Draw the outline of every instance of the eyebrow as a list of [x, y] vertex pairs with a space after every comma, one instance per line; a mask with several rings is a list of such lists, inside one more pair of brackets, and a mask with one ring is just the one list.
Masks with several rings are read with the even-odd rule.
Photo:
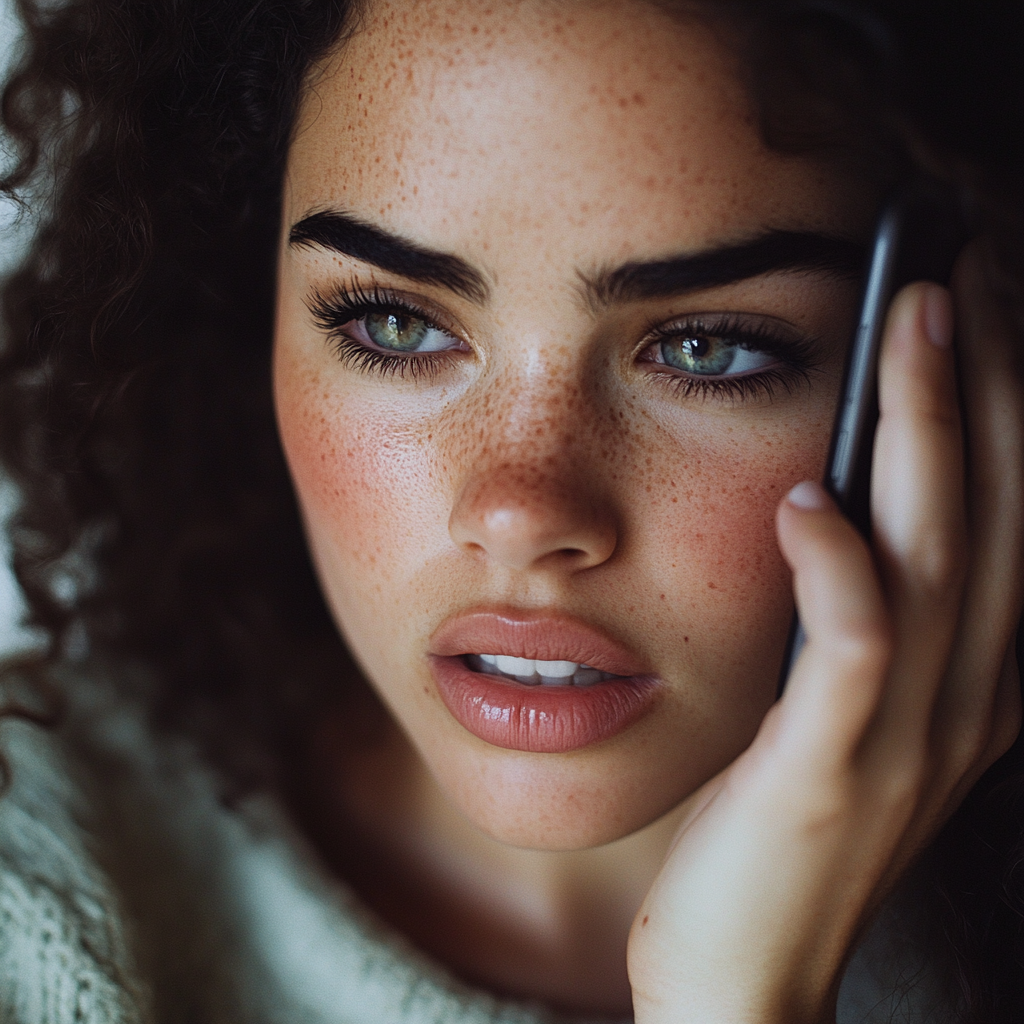
[[[592, 277], [580, 274], [588, 302], [595, 308], [614, 303], [671, 297], [695, 290], [731, 284], [769, 273], [790, 272], [819, 273], [846, 279], [860, 279], [865, 269], [866, 245], [848, 238], [812, 232], [770, 230], [755, 237], [661, 260], [630, 262]], [[460, 257], [420, 245], [340, 210], [315, 211], [297, 222], [290, 230], [288, 244], [299, 247], [323, 247], [415, 281], [440, 286], [481, 305], [487, 301], [490, 290], [482, 273]]]
[[479, 304], [486, 302], [489, 291], [484, 275], [457, 256], [431, 249], [363, 221], [348, 213], [330, 210], [314, 212], [296, 223], [289, 232], [289, 244], [295, 246], [319, 246], [370, 264], [388, 272], [422, 283], [440, 286]]
[[670, 297], [690, 291], [730, 284], [773, 272], [812, 272], [842, 278], [858, 279], [863, 275], [867, 252], [866, 246], [849, 238], [809, 232], [770, 230], [749, 240], [719, 246], [658, 261], [630, 262], [592, 278], [581, 275], [588, 300], [598, 306], [621, 302]]

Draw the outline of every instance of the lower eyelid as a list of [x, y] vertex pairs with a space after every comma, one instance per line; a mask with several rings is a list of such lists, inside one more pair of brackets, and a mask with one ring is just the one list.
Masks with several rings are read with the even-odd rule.
[[650, 375], [659, 378], [678, 396], [689, 398], [734, 401], [740, 403], [749, 399], [772, 401], [779, 392], [790, 394], [795, 388], [808, 383], [809, 372], [802, 369], [779, 364], [761, 371], [722, 377], [691, 375], [669, 369], [663, 370], [659, 368]]
[[440, 357], [444, 353], [427, 353], [412, 357], [367, 346], [344, 335], [338, 335], [333, 339], [332, 346], [335, 358], [344, 366], [357, 372], [385, 377], [397, 376], [404, 379], [408, 373], [411, 378], [432, 377], [440, 368]]

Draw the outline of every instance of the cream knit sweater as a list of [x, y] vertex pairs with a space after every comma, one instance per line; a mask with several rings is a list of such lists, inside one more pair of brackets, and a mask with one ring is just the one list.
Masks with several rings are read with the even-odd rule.
[[[566, 1020], [540, 1007], [506, 1001], [463, 985], [379, 922], [323, 867], [271, 798], [262, 795], [229, 810], [216, 798], [212, 777], [186, 745], [148, 735], [140, 717], [85, 681], [75, 688], [83, 702], [58, 733], [12, 719], [0, 723], [0, 743], [11, 772], [11, 786], [0, 800], [0, 1023], [5, 1024], [384, 1024], [552, 1024]], [[919, 959], [882, 923], [853, 961], [841, 992], [839, 1024], [938, 1021]]]

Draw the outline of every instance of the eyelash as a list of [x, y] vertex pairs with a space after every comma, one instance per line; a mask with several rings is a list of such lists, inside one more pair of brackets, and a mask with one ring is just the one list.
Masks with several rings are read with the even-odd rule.
[[307, 304], [316, 325], [326, 332], [328, 341], [343, 365], [361, 372], [377, 373], [384, 377], [397, 375], [404, 378], [407, 372], [414, 378], [435, 375], [450, 355], [447, 351], [400, 355], [370, 348], [345, 334], [344, 329], [348, 324], [372, 313], [397, 312], [421, 319], [429, 326], [449, 334], [454, 333], [437, 323], [430, 312], [388, 290], [374, 286], [368, 289], [338, 286], [327, 295], [315, 290]]
[[[775, 356], [782, 365], [732, 377], [692, 376], [666, 369], [653, 370], [651, 375], [664, 381], [681, 397], [702, 399], [726, 397], [739, 401], [756, 398], [772, 399], [779, 387], [790, 393], [798, 382], [807, 381], [814, 368], [813, 341], [786, 337], [765, 323], [752, 323], [734, 315], [724, 315], [710, 320], [698, 317], [653, 325], [645, 332], [641, 353], [657, 343], [685, 336], [728, 337], [742, 348]], [[342, 364], [357, 371], [390, 376], [433, 377], [451, 356], [445, 351], [400, 355], [373, 349], [345, 334], [344, 329], [348, 324], [372, 313], [397, 312], [422, 319], [429, 327], [454, 334], [438, 323], [429, 311], [388, 290], [375, 286], [368, 288], [338, 286], [328, 295], [315, 290], [307, 303], [317, 327], [326, 332], [328, 341]]]
[[773, 356], [780, 360], [781, 365], [731, 377], [695, 376], [660, 368], [651, 375], [666, 381], [677, 395], [688, 398], [696, 397], [701, 399], [726, 397], [736, 400], [759, 398], [772, 399], [779, 387], [790, 394], [796, 384], [807, 381], [815, 368], [814, 341], [785, 335], [763, 322], [751, 322], [741, 317], [726, 314], [709, 320], [699, 317], [681, 319], [670, 324], [653, 326], [645, 334], [641, 353], [658, 343], [683, 337], [727, 337], [741, 348]]

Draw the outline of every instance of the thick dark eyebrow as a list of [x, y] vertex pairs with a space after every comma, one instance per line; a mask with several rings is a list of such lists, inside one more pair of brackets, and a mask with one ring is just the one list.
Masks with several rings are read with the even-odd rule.
[[[723, 286], [772, 272], [815, 272], [848, 279], [860, 278], [865, 268], [866, 246], [848, 238], [810, 232], [771, 230], [754, 238], [664, 260], [627, 263], [591, 278], [581, 275], [589, 304], [600, 307], [613, 303], [669, 297], [704, 288]], [[317, 246], [332, 250], [409, 279], [440, 286], [482, 305], [490, 292], [483, 274], [459, 257], [420, 245], [339, 210], [316, 211], [297, 222], [288, 233], [291, 246]]]
[[601, 306], [611, 303], [670, 297], [699, 289], [726, 285], [772, 272], [815, 272], [843, 278], [859, 278], [865, 270], [866, 246], [851, 239], [815, 233], [771, 230], [750, 240], [658, 261], [627, 263], [617, 268], [600, 273], [596, 278], [583, 277], [587, 298], [592, 305]]
[[289, 232], [289, 244], [295, 246], [318, 246], [341, 253], [389, 272], [423, 283], [441, 286], [476, 303], [485, 303], [490, 292], [482, 274], [459, 257], [428, 248], [363, 221], [345, 212], [329, 210], [315, 212], [298, 221]]

